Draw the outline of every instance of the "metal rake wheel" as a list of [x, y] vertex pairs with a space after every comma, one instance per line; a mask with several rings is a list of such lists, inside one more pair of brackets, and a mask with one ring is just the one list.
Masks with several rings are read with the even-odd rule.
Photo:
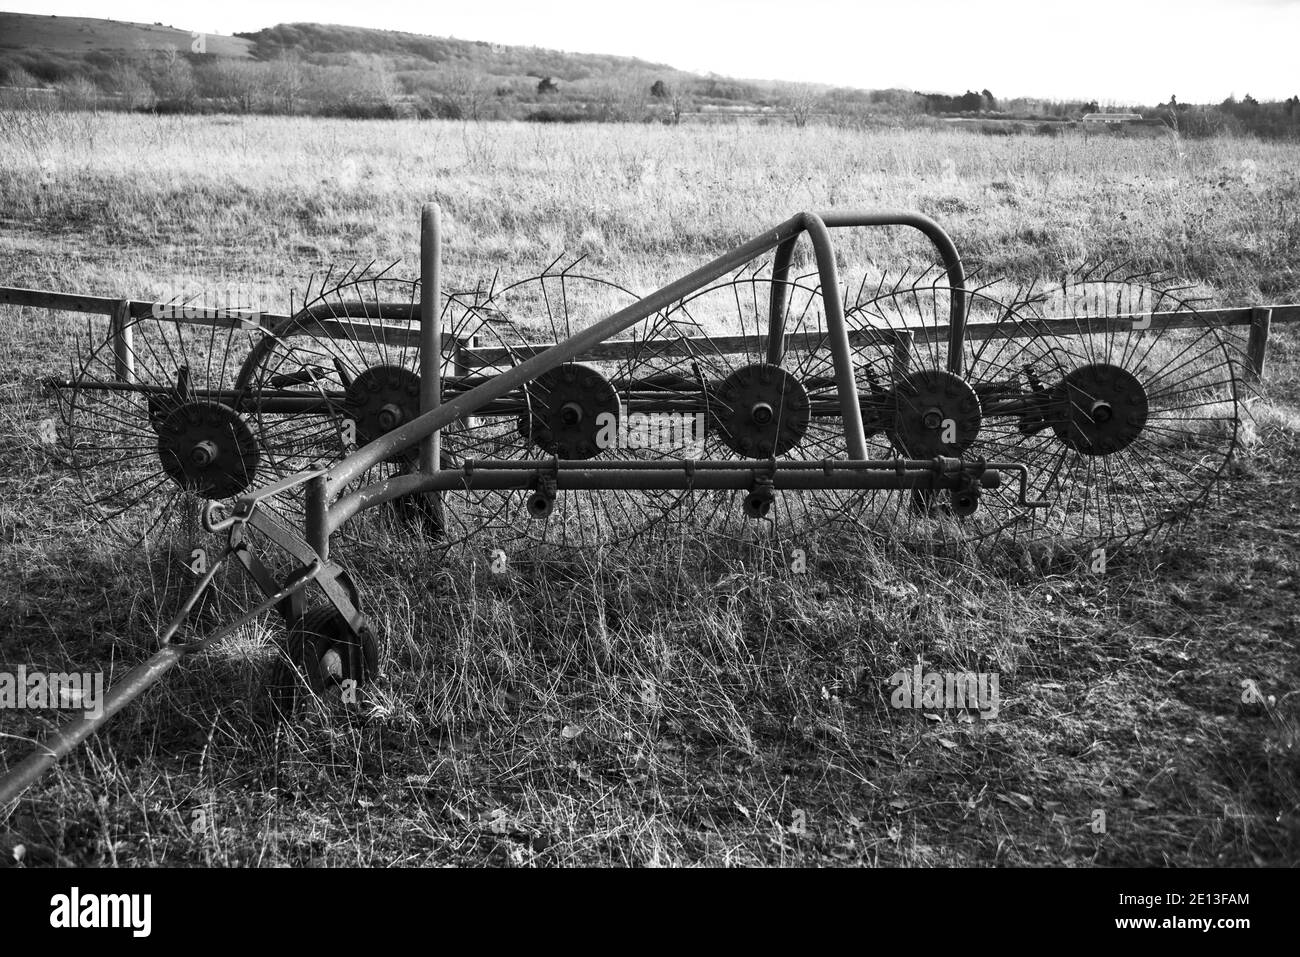
[[[1167, 277], [1096, 268], [1073, 280], [1037, 290], [1019, 309], [1035, 333], [1018, 353], [1019, 398], [990, 395], [994, 409], [1017, 416], [1023, 438], [1008, 449], [1029, 467], [1033, 493], [1053, 503], [1034, 518], [1036, 535], [1105, 544], [1160, 536], [1208, 501], [1237, 447], [1241, 391], [1234, 348], [1216, 327], [1200, 320], [1186, 287]], [[992, 357], [1009, 347], [991, 339], [980, 348]], [[1035, 405], [1026, 409], [1026, 392], [1032, 392]]]
[[[652, 413], [699, 415], [703, 440], [659, 442], [653, 454], [656, 458], [814, 462], [848, 457], [820, 291], [815, 275], [773, 281], [764, 263], [744, 270], [673, 304], [642, 329], [638, 351], [624, 362], [621, 373], [639, 404]], [[788, 538], [805, 534], [827, 523], [847, 520], [859, 495], [855, 492], [828, 489], [801, 491], [693, 491], [673, 494], [669, 528], [742, 538], [770, 534]], [[863, 396], [872, 395], [887, 372], [877, 351], [853, 346], [857, 392]], [[773, 291], [778, 284], [781, 290], [779, 313], [784, 335], [775, 343], [770, 339]]]
[[[625, 441], [627, 420], [638, 400], [622, 359], [595, 357], [567, 363], [540, 376], [487, 409], [476, 420], [482, 443], [452, 458], [457, 466], [472, 452], [474, 457], [504, 460], [583, 460], [655, 458], [656, 450], [628, 448]], [[495, 375], [638, 300], [637, 294], [614, 282], [577, 272], [581, 259], [563, 267], [557, 258], [540, 275], [497, 285], [469, 311], [495, 330], [496, 345], [474, 359], [480, 375]], [[537, 489], [493, 492], [501, 522], [489, 531], [497, 541], [524, 541], [538, 546], [586, 549], [638, 538], [664, 519], [680, 494], [647, 489], [555, 490], [540, 485]]]
[[[258, 415], [263, 429], [294, 436], [277, 447], [274, 462], [284, 472], [329, 466], [353, 449], [413, 418], [419, 411], [419, 282], [399, 277], [390, 266], [327, 276], [296, 316], [272, 331], [241, 372], [240, 383], [255, 393], [297, 396], [297, 409], [266, 404]], [[547, 496], [542, 489], [509, 491], [475, 490], [471, 478], [455, 490], [404, 497], [388, 509], [348, 524], [347, 536], [364, 537], [363, 529], [382, 523], [393, 542], [423, 527], [426, 543], [450, 548], [468, 542], [494, 548], [520, 542], [582, 548], [632, 537], [663, 516], [652, 491], [567, 491]], [[613, 283], [557, 267], [558, 260], [540, 275], [445, 296], [442, 318], [443, 401], [449, 401], [592, 322], [637, 300], [635, 294]], [[620, 406], [607, 379], [608, 363], [568, 363], [445, 428], [441, 433], [442, 467], [459, 470], [480, 461], [591, 457], [602, 452], [594, 445], [602, 412], [617, 422]], [[353, 484], [357, 488], [414, 470], [415, 450], [375, 466]], [[301, 514], [301, 495], [285, 497], [283, 508]]]
[[[959, 451], [963, 457], [1024, 463], [1030, 471], [1029, 498], [1048, 500], [1049, 507], [1030, 511], [1018, 505], [1011, 487], [984, 492], [977, 513], [964, 519], [945, 513], [928, 497], [895, 492], [866, 495], [859, 522], [905, 539], [955, 543], [988, 540], [1114, 543], [1157, 534], [1206, 499], [1225, 468], [1236, 441], [1238, 405], [1235, 367], [1230, 349], [1217, 330], [1196, 321], [1195, 310], [1171, 280], [1095, 271], [1054, 288], [1021, 290], [1002, 303], [989, 288], [970, 292], [961, 378], [979, 402], [979, 429]], [[855, 328], [911, 328], [911, 368], [946, 381], [949, 356], [945, 332], [952, 291], [922, 275], [871, 293], [848, 312]]]
[[55, 383], [65, 427], [64, 446], [69, 462], [79, 476], [87, 508], [133, 546], [162, 539], [177, 527], [195, 526], [199, 509], [209, 501], [232, 499], [265, 478], [272, 472], [264, 452], [279, 436], [263, 434], [234, 389], [238, 364], [261, 333], [255, 322], [244, 323], [211, 309], [209, 319], [186, 319], [182, 307], [161, 304], [152, 312], [125, 322], [122, 336], [104, 335], [90, 328], [79, 338], [71, 378]]
[[[276, 395], [281, 401], [261, 403], [257, 415], [262, 432], [287, 437], [267, 453], [276, 470], [285, 474], [331, 466], [350, 452], [420, 415], [420, 282], [396, 275], [395, 265], [378, 268], [372, 266], [325, 274], [294, 315], [271, 330], [245, 362], [239, 374], [240, 386], [257, 395]], [[499, 526], [501, 504], [488, 494], [459, 490], [404, 497], [385, 510], [369, 513], [347, 527], [346, 537], [366, 539], [366, 531], [382, 531], [390, 543], [422, 530], [430, 541], [446, 546]], [[474, 290], [446, 295], [442, 308], [444, 399], [452, 398], [482, 378], [457, 366], [461, 347], [472, 342], [495, 341], [495, 325], [473, 308], [482, 295]], [[449, 466], [466, 458], [493, 457], [498, 445], [491, 429], [476, 420], [460, 422], [442, 432], [442, 462]], [[416, 466], [415, 449], [380, 463], [352, 483], [356, 488], [412, 472]], [[301, 488], [278, 499], [277, 507], [299, 524], [303, 510]]]
[[[1003, 381], [1032, 331], [1013, 298], [1006, 303], [987, 285], [954, 290], [938, 266], [885, 277], [873, 284], [861, 283], [845, 315], [853, 336], [875, 339], [884, 373], [873, 396], [863, 398], [864, 426], [871, 458], [951, 456], [970, 461], [1018, 461], [1013, 451], [1020, 436], [1016, 423], [990, 414], [982, 384]], [[912, 544], [955, 545], [1018, 535], [1033, 521], [1032, 512], [1018, 501], [1018, 487], [1008, 482], [999, 488], [982, 490], [976, 508], [971, 513], [947, 493], [884, 490], [861, 493], [854, 501], [852, 523], [872, 535]], [[1006, 354], [987, 354], [971, 330], [995, 330], [1011, 346]], [[961, 304], [960, 317], [967, 331], [959, 354], [953, 357], [949, 335], [954, 299]]]

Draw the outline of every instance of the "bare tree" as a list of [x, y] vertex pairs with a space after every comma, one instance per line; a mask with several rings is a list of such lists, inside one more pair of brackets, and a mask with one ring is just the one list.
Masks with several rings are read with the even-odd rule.
[[814, 111], [820, 97], [816, 88], [809, 84], [797, 83], [788, 85], [786, 94], [784, 98], [786, 106], [795, 122], [796, 127], [801, 128], [805, 127]]
[[30, 90], [40, 88], [44, 86], [38, 79], [26, 70], [18, 66], [10, 66], [5, 77], [5, 82], [10, 87], [22, 90]]
[[282, 103], [286, 113], [294, 114], [303, 95], [303, 91], [307, 81], [306, 74], [300, 57], [296, 50], [287, 50], [272, 64], [270, 82], [274, 97]]
[[196, 87], [191, 63], [173, 46], [169, 46], [164, 50], [160, 51], [151, 64], [151, 77], [153, 89], [160, 99], [175, 103], [189, 104], [195, 96]]
[[648, 110], [648, 89], [642, 78], [630, 75], [611, 76], [598, 83], [592, 90], [592, 101], [596, 109], [596, 119], [603, 121], [640, 121], [646, 117]]
[[60, 82], [57, 86], [60, 101], [64, 108], [77, 109], [87, 109], [97, 112], [100, 92], [96, 84], [87, 78], [83, 77], [78, 77]]
[[249, 112], [264, 99], [269, 83], [269, 77], [265, 64], [221, 58], [205, 71], [212, 93], [216, 96], [233, 101], [245, 112]]
[[641, 77], [629, 76], [621, 79], [617, 85], [620, 95], [620, 109], [623, 116], [629, 120], [639, 121], [647, 118], [649, 107], [648, 88]]
[[141, 73], [130, 63], [116, 60], [109, 70], [109, 78], [112, 89], [120, 98], [124, 109], [131, 110], [153, 107], [155, 100], [153, 89]]
[[450, 70], [447, 75], [447, 96], [457, 108], [463, 118], [476, 121], [480, 120], [491, 95], [487, 79], [483, 75], [463, 66], [458, 65]]
[[679, 125], [683, 114], [691, 109], [693, 105], [691, 97], [679, 88], [674, 88], [671, 92], [669, 101], [673, 125]]

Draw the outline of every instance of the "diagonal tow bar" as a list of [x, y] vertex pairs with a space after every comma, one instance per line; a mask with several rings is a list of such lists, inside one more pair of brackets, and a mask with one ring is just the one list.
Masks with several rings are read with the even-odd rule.
[[229, 557], [229, 553], [211, 567], [179, 612], [160, 637], [162, 647], [146, 661], [133, 668], [106, 693], [102, 712], [95, 718], [83, 716], [65, 725], [42, 740], [34, 751], [0, 778], [0, 806], [16, 798], [62, 757], [68, 754], [123, 708], [145, 692], [185, 656], [220, 642], [251, 621], [310, 584], [322, 570], [322, 564], [319, 560], [311, 562], [289, 577], [281, 589], [236, 620], [197, 640], [177, 643], [174, 638], [216, 572]]

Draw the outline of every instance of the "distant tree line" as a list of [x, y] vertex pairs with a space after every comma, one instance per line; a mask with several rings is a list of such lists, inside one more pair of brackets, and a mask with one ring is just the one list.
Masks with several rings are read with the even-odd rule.
[[1300, 96], [1292, 96], [1283, 101], [1260, 102], [1247, 93], [1240, 101], [1231, 96], [1217, 105], [1199, 106], [1180, 103], [1172, 94], [1169, 102], [1160, 104], [1155, 111], [1155, 115], [1173, 129], [1185, 135], [1200, 136], [1223, 134], [1251, 134], [1268, 138], [1285, 138], [1300, 137]]
[[[1097, 101], [1053, 101], [1025, 98], [999, 99], [987, 88], [950, 94], [898, 89], [868, 90], [797, 83], [759, 82], [690, 74], [630, 58], [581, 54], [340, 26], [285, 24], [242, 36], [251, 44], [251, 58], [236, 58], [176, 49], [77, 53], [0, 49], [0, 105], [31, 103], [69, 108], [167, 112], [242, 112], [365, 118], [522, 119], [544, 122], [679, 122], [688, 117], [725, 119], [750, 116], [802, 126], [814, 121], [860, 126], [937, 124], [947, 118], [976, 118], [990, 132], [1017, 128], [1006, 121], [1054, 121], [1043, 129], [1099, 111]], [[1153, 108], [1127, 107], [1188, 136], [1240, 133], [1271, 137], [1300, 137], [1300, 98], [1265, 103], [1248, 96], [1208, 106], [1188, 106], [1174, 98]]]
[[978, 93], [968, 90], [960, 96], [953, 96], [935, 93], [917, 93], [916, 96], [920, 97], [924, 112], [934, 114], [971, 113], [994, 111], [998, 109], [997, 100], [987, 88]]

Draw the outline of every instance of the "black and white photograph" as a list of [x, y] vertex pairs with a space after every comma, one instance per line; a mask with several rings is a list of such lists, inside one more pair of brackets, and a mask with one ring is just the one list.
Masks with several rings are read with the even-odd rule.
[[[3, 0], [0, 36], [0, 904], [5, 925], [162, 939], [209, 893], [306, 896], [373, 879], [411, 891], [451, 870], [827, 870], [873, 894], [1018, 894], [1026, 915], [1061, 932], [1160, 939], [1160, 929], [1245, 943], [1272, 880], [1300, 862], [1300, 490], [1300, 38], [1300, 0], [913, 0], [225, 1]], [[1046, 897], [1056, 880], [1090, 881], [1088, 893]]]

